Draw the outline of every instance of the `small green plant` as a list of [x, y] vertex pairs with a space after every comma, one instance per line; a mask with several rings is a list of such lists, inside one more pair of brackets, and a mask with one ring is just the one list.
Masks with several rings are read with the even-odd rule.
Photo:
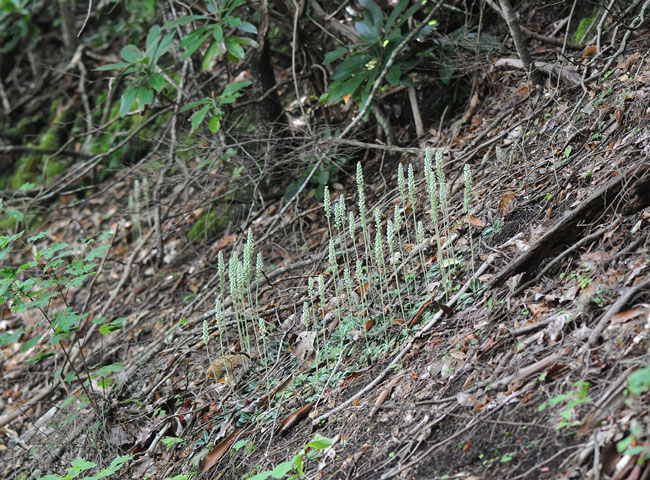
[[261, 472], [249, 478], [252, 480], [264, 480], [270, 477], [277, 479], [283, 478], [287, 475], [291, 475], [289, 480], [300, 478], [304, 475], [304, 461], [307, 459], [314, 459], [319, 453], [319, 451], [328, 448], [333, 442], [333, 440], [322, 436], [320, 434], [316, 434], [313, 439], [302, 448], [297, 453], [292, 459], [278, 464], [273, 470]]
[[[349, 95], [364, 104], [373, 86], [393, 52], [410, 31], [406, 22], [425, 4], [422, 0], [418, 0], [408, 9], [409, 0], [401, 0], [392, 9], [390, 14], [386, 19], [380, 7], [372, 0], [360, 0], [364, 17], [355, 23], [355, 28], [360, 37], [360, 42], [348, 48], [339, 48], [326, 54], [323, 64], [329, 64], [344, 56], [350, 55], [335, 68], [332, 77], [333, 82], [323, 100], [337, 103]], [[403, 52], [389, 69], [386, 79], [390, 85], [414, 84], [408, 75], [411, 70], [425, 59], [433, 49], [414, 42], [413, 46]], [[422, 39], [430, 34], [436, 24], [426, 25], [417, 38]]]
[[171, 32], [161, 38], [161, 28], [155, 24], [150, 30], [146, 39], [145, 50], [141, 51], [136, 45], [130, 44], [125, 46], [121, 52], [121, 57], [125, 62], [110, 64], [96, 68], [100, 71], [120, 69], [124, 69], [124, 75], [129, 75], [130, 82], [121, 97], [119, 115], [124, 116], [130, 112], [135, 100], [142, 111], [147, 105], [153, 103], [154, 97], [154, 90], [159, 93], [165, 85], [165, 79], [158, 66], [159, 59], [170, 49], [175, 32]]
[[587, 395], [587, 391], [590, 385], [589, 382], [583, 381], [573, 383], [574, 389], [564, 394], [560, 394], [541, 404], [537, 411], [542, 411], [549, 407], [553, 407], [559, 404], [564, 404], [564, 408], [560, 413], [562, 420], [556, 426], [557, 429], [562, 429], [566, 427], [574, 426], [580, 424], [579, 420], [574, 420], [576, 407], [586, 403], [592, 402], [592, 398]]
[[[66, 475], [62, 476], [50, 474], [38, 478], [38, 480], [71, 480], [78, 477], [84, 471], [96, 468], [97, 465], [82, 458], [77, 458], [72, 462], [70, 467], [66, 469]], [[110, 476], [114, 474], [122, 468], [126, 462], [132, 460], [133, 456], [129, 455], [121, 456], [115, 458], [108, 467], [99, 470], [92, 475], [83, 477], [81, 480], [96, 480]]]

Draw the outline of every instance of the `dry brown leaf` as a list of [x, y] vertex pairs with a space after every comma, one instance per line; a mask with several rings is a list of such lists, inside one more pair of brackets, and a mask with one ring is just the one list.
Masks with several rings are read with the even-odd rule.
[[506, 192], [502, 197], [500, 201], [497, 209], [500, 214], [505, 215], [511, 211], [514, 207], [513, 201], [515, 200], [516, 196], [514, 192]]
[[394, 387], [401, 381], [403, 375], [398, 375], [389, 382], [389, 383], [382, 391], [375, 400], [374, 405], [371, 411], [369, 416], [371, 417], [375, 415]]
[[284, 435], [296, 425], [303, 419], [306, 418], [309, 413], [317, 401], [314, 400], [300, 409], [291, 414], [284, 419], [277, 428], [275, 434]]
[[[479, 218], [473, 216], [469, 216], [469, 223], [473, 226], [479, 228], [483, 228], [486, 226], [486, 222], [482, 220]], [[467, 222], [467, 218], [465, 221]]]
[[611, 323], [620, 323], [625, 322], [640, 316], [646, 314], [650, 313], [650, 311], [642, 308], [636, 309], [631, 309], [617, 314], [612, 318]]
[[216, 446], [213, 449], [205, 458], [201, 468], [201, 472], [205, 472], [210, 469], [213, 465], [217, 463], [230, 448], [241, 431], [242, 429], [238, 428]]
[[591, 45], [587, 47], [584, 50], [581, 55], [583, 57], [591, 57], [597, 53], [597, 46], [595, 45]]

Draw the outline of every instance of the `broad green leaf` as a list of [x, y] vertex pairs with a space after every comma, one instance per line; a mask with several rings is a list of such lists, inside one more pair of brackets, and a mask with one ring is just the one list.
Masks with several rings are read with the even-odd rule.
[[8, 211], [7, 209], [7, 214], [9, 217], [14, 219], [19, 222], [22, 222], [24, 218], [24, 214], [18, 210], [10, 209]]
[[236, 29], [239, 28], [242, 23], [242, 20], [238, 17], [227, 16], [222, 19], [222, 21], [224, 24], [232, 29]]
[[629, 389], [634, 395], [640, 395], [646, 391], [650, 386], [650, 365], [638, 370], [630, 375], [627, 380]]
[[383, 13], [378, 5], [372, 0], [359, 0], [359, 4], [363, 7], [367, 14], [370, 21], [378, 35], [380, 35], [383, 24]]
[[208, 70], [213, 59], [219, 52], [219, 44], [215, 41], [210, 44], [203, 58], [202, 67], [204, 70]]
[[348, 53], [348, 49], [344, 48], [340, 48], [329, 52], [325, 55], [323, 62], [324, 65], [331, 63], [341, 57]]
[[18, 190], [21, 191], [27, 191], [34, 188], [39, 186], [31, 182], [26, 182], [21, 185]]
[[[249, 480], [265, 480], [271, 475], [271, 471], [265, 471], [260, 473], [259, 473], [249, 478]], [[57, 476], [56, 480], [59, 480]]]
[[213, 27], [213, 36], [215, 40], [219, 45], [222, 43], [223, 39], [223, 30], [220, 24]]
[[136, 95], [136, 99], [137, 99], [141, 109], [144, 109], [146, 105], [153, 103], [153, 97], [154, 93], [152, 88], [144, 86], [137, 87]]
[[153, 25], [150, 29], [148, 34], [146, 38], [146, 47], [144, 56], [147, 57], [152, 58], [158, 45], [160, 39], [161, 33], [160, 27], [157, 25]]
[[337, 103], [343, 99], [347, 95], [353, 95], [361, 84], [363, 82], [370, 76], [370, 71], [363, 71], [355, 76], [343, 82], [339, 82], [333, 83], [330, 87], [329, 93], [327, 97], [327, 100], [333, 103]]
[[178, 18], [166, 23], [163, 27], [163, 29], [173, 28], [180, 25], [184, 25], [192, 22], [198, 20], [205, 19], [209, 19], [210, 17], [203, 15], [191, 15], [179, 18]]
[[175, 32], [170, 32], [163, 38], [158, 47], [151, 61], [151, 65], [156, 65], [161, 56], [165, 54], [169, 49], [171, 47], [173, 38], [174, 38]]
[[192, 129], [196, 130], [199, 126], [207, 114], [212, 108], [211, 105], [206, 105], [198, 111], [192, 115], [191, 119], [191, 123]]
[[360, 36], [364, 41], [372, 43], [378, 43], [381, 39], [379, 34], [376, 30], [374, 25], [367, 20], [369, 19], [364, 19], [363, 21], [359, 21], [354, 24], [356, 29]]
[[239, 29], [246, 33], [257, 34], [258, 32], [256, 27], [252, 24], [248, 22], [243, 21], [239, 26]]
[[399, 84], [400, 79], [401, 75], [401, 70], [399, 66], [397, 65], [393, 65], [389, 70], [387, 75], [386, 78], [389, 83], [394, 86]]
[[30, 349], [30, 348], [38, 343], [40, 339], [40, 335], [37, 335], [34, 337], [22, 344], [20, 351], [23, 352]]
[[292, 470], [295, 464], [295, 459], [279, 463], [271, 472], [271, 476], [276, 479], [279, 479], [283, 477]]
[[330, 446], [333, 442], [333, 440], [329, 438], [321, 436], [320, 434], [316, 434], [313, 440], [306, 445], [312, 448], [318, 450], [324, 449]]
[[121, 52], [121, 55], [124, 60], [130, 63], [138, 63], [144, 56], [142, 53], [135, 45], [129, 44], [124, 47]]
[[128, 114], [135, 100], [136, 95], [137, 91], [137, 87], [130, 87], [126, 89], [121, 98], [119, 111], [119, 115], [122, 117]]
[[101, 377], [105, 377], [113, 373], [121, 371], [124, 369], [123, 364], [124, 363], [119, 362], [117, 363], [112, 364], [105, 366], [104, 366], [97, 370], [97, 375]]
[[220, 127], [220, 119], [218, 115], [212, 115], [209, 121], [208, 126], [209, 130], [213, 133], [217, 133]]
[[245, 53], [237, 37], [229, 37], [225, 39], [225, 43], [228, 54], [232, 57], [237, 61], [243, 60]]
[[157, 73], [153, 73], [150, 78], [150, 83], [153, 88], [158, 92], [160, 92], [164, 86], [165, 82], [164, 77], [161, 75]]
[[336, 67], [332, 75], [332, 79], [334, 82], [338, 82], [346, 80], [352, 76], [361, 72], [363, 68], [372, 58], [368, 55], [364, 54], [355, 55], [347, 59]]

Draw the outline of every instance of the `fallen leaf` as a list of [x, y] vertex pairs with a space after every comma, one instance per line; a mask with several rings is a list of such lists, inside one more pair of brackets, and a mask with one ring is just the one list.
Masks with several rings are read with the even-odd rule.
[[479, 218], [473, 216], [469, 216], [469, 223], [473, 226], [478, 228], [482, 228], [486, 226], [486, 222], [482, 220]]
[[317, 401], [314, 400], [285, 418], [276, 429], [275, 434], [284, 435], [296, 425], [303, 419], [306, 418], [309, 413]]
[[633, 309], [618, 313], [612, 318], [611, 323], [622, 323], [630, 320], [640, 316], [646, 314], [650, 313], [650, 310], [640, 308], [636, 309]]
[[210, 469], [213, 465], [217, 463], [230, 448], [241, 431], [242, 429], [238, 428], [232, 432], [232, 433], [216, 446], [212, 451], [208, 453], [204, 460], [201, 468], [201, 472], [205, 472]]
[[500, 201], [497, 209], [500, 214], [505, 215], [511, 211], [514, 207], [513, 201], [514, 201], [516, 197], [515, 193], [511, 192], [506, 192], [502, 197]]
[[374, 405], [371, 411], [369, 416], [371, 417], [375, 415], [394, 387], [401, 381], [403, 375], [398, 375], [389, 382], [389, 383], [382, 391], [375, 400]]

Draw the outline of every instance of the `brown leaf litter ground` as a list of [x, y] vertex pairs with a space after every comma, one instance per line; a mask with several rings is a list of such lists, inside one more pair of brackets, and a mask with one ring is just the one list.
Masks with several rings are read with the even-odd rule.
[[[397, 303], [385, 305], [387, 347], [378, 353], [365, 353], [363, 336], [379, 327], [369, 322], [345, 333], [335, 365], [314, 363], [314, 338], [300, 320], [310, 278], [325, 274], [329, 292], [337, 280], [327, 271], [328, 229], [321, 201], [311, 197], [282, 213], [280, 200], [266, 202], [255, 212], [244, 214], [218, 239], [190, 244], [185, 235], [219, 185], [218, 176], [183, 181], [182, 171], [165, 180], [178, 184], [161, 203], [171, 206], [160, 227], [142, 211], [137, 222], [127, 203], [136, 181], [151, 176], [151, 164], [136, 165], [82, 203], [65, 197], [43, 225], [49, 240], [75, 243], [111, 228], [116, 236], [93, 286], [69, 290], [66, 301], [94, 317], [125, 318], [122, 328], [104, 337], [95, 332], [83, 348], [88, 366], [123, 363], [114, 387], [91, 391], [101, 411], [61, 404], [66, 397], [82, 393], [64, 383], [52, 388], [53, 363], [29, 363], [40, 346], [25, 351], [3, 346], [1, 468], [3, 478], [33, 478], [45, 472], [62, 473], [77, 456], [106, 467], [117, 455], [134, 455], [115, 478], [168, 478], [197, 471], [198, 478], [237, 479], [269, 470], [292, 457], [318, 433], [335, 442], [305, 465], [307, 478], [419, 479], [572, 478], [650, 479], [648, 393], [632, 394], [628, 381], [649, 363], [650, 293], [649, 129], [650, 69], [646, 43], [634, 43], [598, 79], [584, 87], [550, 87], [534, 105], [518, 72], [490, 71], [492, 91], [467, 122], [431, 136], [426, 142], [435, 151], [443, 146], [452, 227], [443, 257], [462, 261], [448, 262], [453, 290], [443, 298], [440, 283], [410, 260], [421, 255], [429, 268], [437, 262], [435, 235], [423, 180], [423, 155], [382, 156], [369, 146], [362, 154], [367, 206], [390, 212], [398, 202], [397, 163], [415, 167], [417, 217], [424, 222], [424, 243], [404, 245], [405, 274], [412, 277], [404, 315]], [[208, 368], [218, 355], [219, 334], [212, 311], [219, 288], [217, 252], [243, 248], [250, 227], [266, 265], [256, 293], [266, 341], [272, 355], [270, 376], [255, 356]], [[463, 164], [470, 163], [473, 173], [471, 230], [463, 217]], [[352, 166], [332, 192], [333, 203], [342, 194], [351, 206], [358, 202]], [[321, 311], [324, 327], [315, 336], [336, 335], [333, 312], [343, 299], [334, 296]], [[233, 316], [226, 318], [225, 343], [238, 351]], [[358, 288], [354, 299], [377, 294], [376, 284]], [[7, 332], [20, 320], [3, 311], [2, 329]], [[12, 264], [28, 261], [29, 251], [13, 251]], [[207, 318], [210, 336], [209, 355], [201, 331]], [[433, 301], [416, 316], [421, 305], [435, 296], [446, 308]], [[162, 252], [155, 230], [160, 228], [166, 243]], [[92, 328], [88, 322], [79, 333], [82, 339]], [[469, 268], [473, 248], [477, 275]], [[27, 315], [19, 321], [37, 322]]]

